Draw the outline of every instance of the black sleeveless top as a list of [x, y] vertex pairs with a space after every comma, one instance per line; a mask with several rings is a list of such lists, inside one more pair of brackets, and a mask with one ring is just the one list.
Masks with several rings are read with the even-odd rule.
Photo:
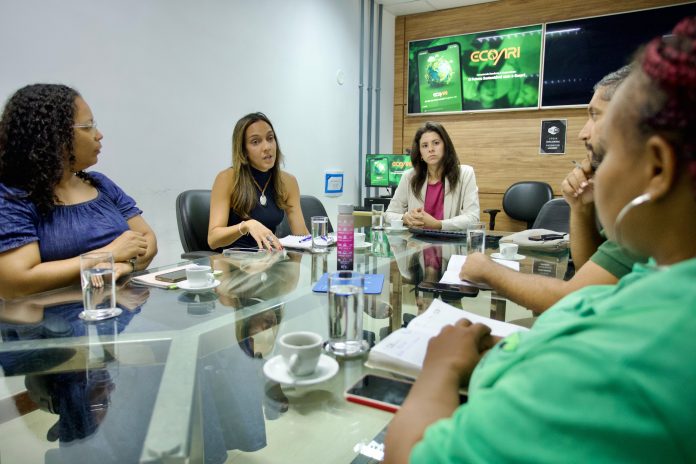
[[[265, 206], [261, 205], [259, 200], [261, 193], [258, 187], [254, 186], [256, 192], [257, 202], [250, 212], [249, 218], [242, 218], [231, 209], [228, 221], [228, 226], [237, 224], [244, 220], [253, 219], [261, 223], [273, 232], [284, 218], [285, 212], [275, 203], [275, 192], [273, 180], [268, 181], [272, 174], [272, 171], [262, 172], [250, 166], [249, 166], [253, 177], [257, 184], [262, 188], [268, 183], [264, 193], [267, 201]], [[230, 245], [231, 248], [257, 248], [258, 244], [250, 234], [241, 237]]]

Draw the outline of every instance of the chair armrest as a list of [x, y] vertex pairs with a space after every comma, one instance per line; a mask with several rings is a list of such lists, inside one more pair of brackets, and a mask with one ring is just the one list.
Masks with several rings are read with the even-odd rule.
[[494, 209], [491, 208], [483, 210], [484, 213], [488, 213], [490, 216], [489, 225], [489, 229], [490, 231], [494, 230], [495, 225], [495, 221], [496, 215], [502, 210], [498, 209]]

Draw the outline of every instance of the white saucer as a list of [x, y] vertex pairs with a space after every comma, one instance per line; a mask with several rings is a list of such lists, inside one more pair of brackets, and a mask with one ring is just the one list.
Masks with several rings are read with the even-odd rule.
[[354, 244], [354, 248], [357, 249], [364, 249], [369, 248], [373, 245], [372, 244], [371, 242], [363, 242], [362, 244], [358, 245], [359, 244]]
[[394, 228], [396, 227], [387, 227], [385, 230], [388, 232], [398, 233], [399, 232], [404, 232], [408, 230], [408, 227]]
[[220, 281], [216, 279], [211, 284], [201, 287], [191, 287], [187, 280], [181, 281], [177, 283], [178, 288], [191, 292], [201, 292], [211, 290], [215, 288], [220, 285]]
[[331, 357], [321, 353], [317, 367], [314, 373], [308, 376], [302, 377], [296, 377], [291, 375], [281, 355], [278, 355], [270, 359], [264, 364], [263, 369], [264, 374], [270, 379], [284, 385], [301, 386], [305, 386], [317, 384], [328, 380], [337, 374], [339, 367], [338, 362]]
[[497, 259], [507, 260], [510, 261], [510, 260], [515, 261], [519, 261], [527, 257], [525, 256], [520, 254], [516, 254], [513, 258], [506, 258], [500, 253], [492, 253], [491, 256], [492, 258]]
[[112, 308], [100, 310], [97, 310], [97, 314], [93, 316], [89, 316], [85, 311], [80, 312], [78, 316], [81, 319], [87, 322], [94, 322], [103, 320], [119, 316], [122, 312], [121, 308], [115, 307], [117, 308]]

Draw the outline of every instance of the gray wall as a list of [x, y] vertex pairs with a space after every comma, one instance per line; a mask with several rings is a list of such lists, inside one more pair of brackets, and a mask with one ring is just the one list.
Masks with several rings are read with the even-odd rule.
[[[180, 190], [211, 187], [216, 174], [231, 163], [231, 133], [234, 122], [245, 113], [260, 110], [270, 115], [286, 158], [285, 169], [297, 176], [302, 193], [318, 195], [334, 218], [338, 202], [355, 203], [363, 180], [357, 180], [360, 0], [210, 0], [197, 2], [180, 0], [57, 1], [33, 0], [0, 0], [0, 100], [5, 101], [18, 87], [35, 82], [60, 82], [76, 87], [90, 105], [104, 135], [102, 152], [96, 170], [106, 173], [135, 198], [158, 237], [160, 252], [153, 265], [175, 262], [181, 251], [173, 205]], [[383, 63], [381, 152], [392, 150], [394, 17], [385, 12]], [[343, 198], [323, 197], [323, 171], [332, 168], [344, 169], [347, 181]], [[341, 69], [346, 82], [339, 86], [336, 77]]]

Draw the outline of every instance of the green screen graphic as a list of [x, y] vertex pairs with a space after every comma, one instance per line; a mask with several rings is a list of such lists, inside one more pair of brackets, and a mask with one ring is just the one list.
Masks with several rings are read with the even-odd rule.
[[410, 155], [394, 154], [366, 154], [366, 186], [371, 187], [397, 187], [404, 172], [412, 167]]
[[[529, 26], [409, 42], [408, 113], [413, 114], [437, 111], [480, 111], [531, 108], [539, 108], [539, 88], [541, 60], [542, 25]], [[459, 50], [459, 75], [453, 73], [448, 85], [454, 86], [453, 82], [459, 79], [461, 87], [461, 101], [456, 105], [451, 106], [434, 98], [428, 78], [423, 72], [423, 61], [436, 55], [442, 58], [444, 53], [449, 53], [456, 48], [452, 45], [457, 45]], [[449, 55], [446, 60], [451, 61]]]
[[462, 83], [460, 59], [460, 47], [458, 43], [451, 43], [440, 46], [432, 47], [418, 52], [418, 71], [420, 104], [421, 112], [435, 112], [462, 111]]

